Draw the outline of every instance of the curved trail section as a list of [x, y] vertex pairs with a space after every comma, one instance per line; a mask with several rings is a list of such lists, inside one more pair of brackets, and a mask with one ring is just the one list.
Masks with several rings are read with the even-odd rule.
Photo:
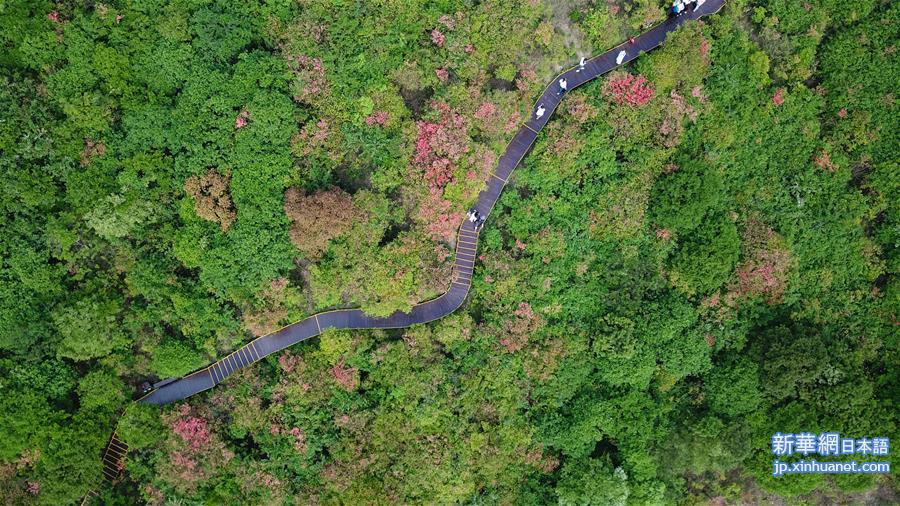
[[[470, 289], [476, 256], [478, 232], [470, 222], [464, 220], [458, 231], [455, 261], [450, 289], [440, 297], [415, 305], [409, 313], [399, 312], [380, 318], [368, 316], [358, 309], [346, 309], [319, 313], [267, 335], [260, 337], [209, 366], [182, 378], [159, 383], [157, 388], [138, 401], [144, 403], [165, 404], [177, 401], [214, 387], [238, 370], [286, 348], [320, 334], [327, 329], [378, 329], [401, 328], [433, 321], [449, 315], [462, 305]], [[642, 52], [648, 51], [662, 44], [668, 34], [687, 21], [716, 13], [726, 0], [706, 0], [703, 4], [679, 16], [670, 18], [637, 37], [585, 62], [584, 67], [574, 67], [557, 76], [540, 97], [533, 108], [530, 120], [524, 123], [511, 141], [474, 206], [478, 213], [487, 217], [518, 164], [532, 147], [537, 137], [565, 95], [558, 85], [560, 79], [565, 79], [569, 91], [635, 59]], [[537, 118], [537, 112], [542, 109], [544, 114]]]

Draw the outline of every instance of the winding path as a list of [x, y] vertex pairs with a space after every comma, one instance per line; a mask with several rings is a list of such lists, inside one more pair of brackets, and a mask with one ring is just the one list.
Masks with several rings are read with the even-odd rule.
[[[238, 370], [302, 341], [317, 336], [327, 329], [378, 329], [401, 328], [433, 321], [447, 316], [462, 305], [469, 291], [475, 263], [478, 235], [472, 224], [464, 220], [459, 229], [456, 248], [456, 256], [450, 289], [439, 297], [416, 305], [408, 313], [398, 312], [383, 318], [370, 317], [357, 309], [345, 309], [319, 313], [267, 335], [258, 338], [211, 365], [184, 377], [155, 384], [155, 389], [143, 397], [138, 402], [162, 405], [181, 400], [216, 386]], [[525, 122], [509, 144], [473, 207], [484, 217], [489, 215], [514, 170], [533, 145], [539, 133], [546, 124], [565, 95], [559, 88], [559, 79], [565, 79], [569, 91], [627, 63], [664, 42], [667, 35], [685, 22], [718, 12], [726, 0], [707, 0], [695, 8], [692, 4], [684, 14], [671, 17], [635, 38], [586, 61], [583, 67], [575, 66], [556, 77], [544, 91], [532, 111], [531, 119]], [[104, 455], [104, 474], [109, 481], [118, 477], [128, 448], [114, 433]], [[537, 111], [544, 109], [542, 116], [537, 117]]]
[[[464, 220], [458, 230], [456, 256], [450, 289], [441, 296], [414, 306], [408, 313], [400, 312], [381, 318], [368, 316], [360, 309], [345, 309], [319, 313], [267, 335], [258, 338], [205, 368], [182, 378], [157, 384], [157, 388], [138, 401], [143, 403], [166, 404], [183, 399], [216, 386], [238, 370], [302, 341], [317, 336], [327, 329], [380, 329], [401, 328], [433, 321], [445, 317], [460, 307], [468, 294], [475, 263], [478, 233], [470, 222]], [[706, 0], [702, 5], [679, 16], [670, 18], [637, 37], [587, 61], [583, 68], [576, 66], [557, 76], [537, 101], [530, 120], [525, 121], [510, 143], [473, 207], [487, 218], [515, 169], [533, 145], [538, 134], [547, 123], [566, 93], [560, 93], [559, 80], [565, 79], [569, 91], [634, 59], [639, 55], [662, 44], [669, 33], [687, 21], [717, 12], [726, 0]], [[542, 116], [537, 119], [535, 112], [539, 107], [544, 109]]]

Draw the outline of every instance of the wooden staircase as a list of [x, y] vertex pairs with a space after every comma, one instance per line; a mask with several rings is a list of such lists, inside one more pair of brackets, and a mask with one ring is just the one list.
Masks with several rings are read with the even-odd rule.
[[128, 446], [117, 437], [117, 433], [114, 432], [107, 446], [103, 456], [103, 473], [106, 481], [112, 483], [119, 477], [123, 469], [128, 450]]
[[[103, 453], [103, 469], [104, 481], [111, 484], [115, 482], [119, 477], [124, 467], [128, 450], [128, 446], [117, 437], [117, 433], [114, 432]], [[91, 504], [92, 499], [98, 497], [98, 493], [92, 489], [82, 500], [81, 505], [84, 506]]]

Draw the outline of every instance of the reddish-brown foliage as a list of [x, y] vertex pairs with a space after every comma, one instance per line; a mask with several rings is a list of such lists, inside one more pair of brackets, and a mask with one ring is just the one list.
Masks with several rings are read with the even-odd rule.
[[351, 229], [354, 223], [362, 219], [364, 213], [355, 206], [350, 195], [338, 188], [333, 188], [308, 195], [298, 188], [290, 188], [286, 191], [284, 209], [288, 217], [292, 222], [289, 233], [291, 241], [298, 249], [312, 259], [317, 259], [324, 253], [329, 241]]
[[389, 118], [388, 113], [381, 111], [375, 111], [366, 118], [365, 121], [368, 126], [372, 126], [376, 125], [384, 126], [387, 122]]
[[359, 384], [359, 380], [358, 369], [344, 365], [345, 364], [342, 358], [339, 362], [332, 367], [330, 374], [341, 387], [348, 391], [355, 391]]
[[566, 111], [568, 112], [578, 125], [582, 125], [591, 119], [597, 116], [598, 112], [597, 108], [587, 102], [587, 100], [583, 94], [573, 94], [565, 102]]
[[633, 107], [641, 106], [649, 102], [654, 97], [654, 89], [651, 83], [648, 82], [644, 76], [634, 76], [630, 74], [615, 73], [610, 76], [605, 83], [602, 91], [603, 95], [618, 105], [627, 105]]
[[219, 223], [223, 232], [227, 232], [236, 217], [229, 193], [230, 176], [221, 174], [212, 169], [203, 176], [192, 176], [185, 182], [184, 191], [195, 200], [195, 209], [200, 218]]
[[510, 133], [518, 129], [519, 122], [521, 118], [519, 111], [514, 111], [507, 120], [503, 130], [507, 133]]
[[524, 458], [524, 462], [539, 469], [545, 473], [551, 473], [559, 466], [559, 459], [551, 455], [544, 454], [544, 446], [540, 445], [527, 452]]
[[505, 347], [508, 352], [512, 353], [521, 349], [527, 344], [529, 337], [543, 325], [543, 319], [533, 311], [532, 307], [526, 302], [522, 302], [514, 312], [514, 318], [505, 322], [503, 326], [503, 331], [500, 343]]
[[671, 102], [669, 106], [664, 109], [664, 117], [658, 131], [661, 142], [664, 147], [670, 148], [676, 146], [680, 141], [683, 131], [683, 124], [685, 116], [691, 121], [696, 121], [699, 112], [693, 107], [681, 96], [673, 89], [670, 94]]
[[709, 53], [710, 49], [710, 44], [706, 38], [701, 37], [700, 46], [700, 54], [708, 64], [709, 63], [708, 58]]
[[816, 166], [821, 168], [829, 172], [833, 172], [838, 168], [831, 159], [827, 151], [823, 150], [813, 157], [813, 162]]
[[85, 139], [85, 146], [81, 153], [80, 161], [82, 167], [86, 167], [91, 164], [92, 157], [101, 156], [105, 153], [106, 147], [104, 143], [98, 141], [96, 142], [90, 139]]
[[293, 427], [288, 431], [290, 435], [294, 437], [294, 447], [297, 452], [302, 454], [306, 452], [307, 448], [305, 435], [301, 428]]

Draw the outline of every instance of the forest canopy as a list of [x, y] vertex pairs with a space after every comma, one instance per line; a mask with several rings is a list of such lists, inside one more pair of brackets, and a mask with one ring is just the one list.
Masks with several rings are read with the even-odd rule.
[[[506, 188], [482, 231], [472, 289], [463, 308], [441, 321], [396, 331], [331, 331], [241, 371], [211, 391], [163, 408], [132, 403], [144, 384], [185, 375], [278, 328], [323, 310], [352, 307], [383, 317], [448, 290], [457, 228], [544, 86], [557, 72], [642, 32], [668, 16], [664, 0], [384, 0], [180, 0], [64, 1], [11, 0], [0, 3], [0, 265], [0, 503], [70, 505], [94, 489], [101, 504], [384, 504], [388, 503], [581, 504], [897, 503], [897, 484], [890, 474], [772, 476], [772, 434], [833, 431], [852, 438], [897, 436], [900, 177], [896, 100], [900, 4], [886, 0], [729, 0], [720, 14], [681, 26], [662, 47], [568, 95]], [[101, 454], [113, 432], [132, 449], [120, 478], [104, 486]]]

